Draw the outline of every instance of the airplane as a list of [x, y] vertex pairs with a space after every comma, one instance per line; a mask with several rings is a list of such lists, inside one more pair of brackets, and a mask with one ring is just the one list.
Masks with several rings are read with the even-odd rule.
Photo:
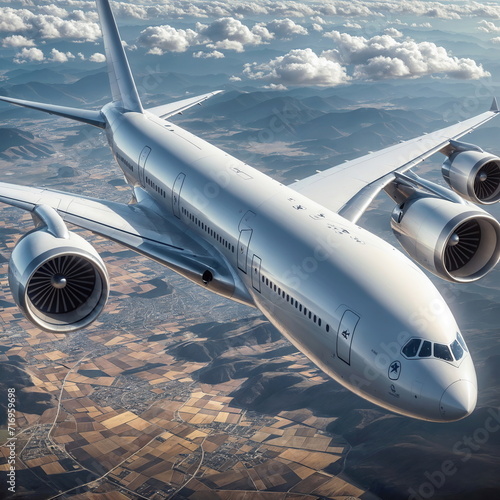
[[[103, 129], [113, 154], [132, 190], [132, 201], [127, 205], [49, 189], [0, 183], [0, 202], [31, 212], [35, 229], [22, 236], [11, 253], [8, 276], [10, 288], [17, 306], [34, 325], [49, 332], [66, 333], [91, 325], [106, 305], [110, 284], [103, 260], [88, 242], [67, 228], [69, 223], [112, 240], [160, 263], [206, 289], [234, 301], [256, 308], [299, 350], [330, 377], [368, 401], [401, 415], [437, 423], [463, 419], [475, 409], [478, 384], [472, 357], [447, 302], [417, 263], [445, 281], [463, 283], [475, 281], [490, 272], [500, 259], [500, 223], [477, 205], [500, 201], [500, 158], [459, 139], [499, 114], [495, 98], [491, 109], [464, 121], [325, 170], [286, 186], [176, 125], [170, 118], [218, 93], [218, 91], [150, 108], [143, 108], [108, 0], [97, 0], [113, 101], [98, 110], [86, 110], [4, 97], [2, 101], [72, 119]], [[392, 230], [408, 256], [356, 223], [382, 189], [396, 202], [391, 217]], [[442, 171], [450, 190], [414, 173], [418, 164], [438, 151], [445, 155]]]

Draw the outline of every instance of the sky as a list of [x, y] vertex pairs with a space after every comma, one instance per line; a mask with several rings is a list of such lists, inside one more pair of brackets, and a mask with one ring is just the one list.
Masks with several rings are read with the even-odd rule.
[[[486, 50], [500, 48], [500, 2], [372, 1], [368, 0], [308, 2], [300, 1], [222, 1], [208, 2], [143, 0], [126, 2], [113, 2], [113, 9], [121, 27], [124, 41], [132, 57], [153, 56], [159, 59], [169, 55], [177, 55], [194, 63], [209, 60], [214, 72], [227, 70], [227, 60], [238, 61], [239, 66], [232, 65], [228, 80], [232, 82], [245, 82], [268, 88], [285, 88], [297, 86], [333, 87], [361, 81], [411, 79], [426, 77], [466, 80], [479, 80], [491, 74], [478, 57], [465, 48], [458, 51], [440, 39], [429, 35], [444, 31], [460, 36], [464, 31]], [[77, 63], [85, 62], [89, 67], [103, 63], [105, 59], [100, 42], [100, 30], [94, 2], [85, 0], [37, 1], [0, 1], [0, 43], [3, 69], [32, 64], [41, 65]]]

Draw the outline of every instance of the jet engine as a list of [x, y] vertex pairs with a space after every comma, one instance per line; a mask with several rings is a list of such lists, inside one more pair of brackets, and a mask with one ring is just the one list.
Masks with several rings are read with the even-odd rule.
[[96, 319], [106, 304], [109, 292], [109, 279], [104, 263], [94, 248], [80, 236], [68, 231], [63, 221], [55, 211], [48, 207], [37, 207], [33, 217], [38, 216], [39, 227], [23, 236], [13, 250], [9, 264], [9, 285], [16, 303], [26, 317], [39, 328], [53, 333], [66, 333], [86, 327]]
[[391, 225], [395, 235], [406, 252], [421, 265], [437, 276], [452, 282], [469, 282], [478, 280], [492, 270], [500, 258], [500, 224], [490, 215], [477, 207], [454, 203], [444, 199], [431, 196], [410, 198], [400, 206], [396, 207], [392, 214]]
[[485, 152], [478, 148], [473, 150], [457, 151], [451, 154], [442, 166], [442, 173], [444, 178], [450, 187], [462, 197], [474, 203], [485, 204], [491, 204], [500, 201], [500, 158]]

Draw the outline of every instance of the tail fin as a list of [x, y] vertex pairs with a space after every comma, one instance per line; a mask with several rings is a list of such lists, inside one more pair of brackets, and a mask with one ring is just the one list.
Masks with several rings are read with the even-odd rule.
[[143, 113], [143, 109], [125, 52], [113, 14], [108, 0], [96, 0], [100, 21], [108, 67], [108, 71], [111, 89], [114, 102], [119, 102], [127, 110]]

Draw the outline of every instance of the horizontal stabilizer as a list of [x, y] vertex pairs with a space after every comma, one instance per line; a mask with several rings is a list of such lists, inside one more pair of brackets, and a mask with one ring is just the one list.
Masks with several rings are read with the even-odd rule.
[[84, 110], [76, 108], [62, 106], [35, 102], [1, 96], [0, 97], [0, 101], [7, 102], [16, 105], [49, 113], [85, 123], [101, 128], [105, 128], [105, 121], [100, 112], [95, 110]]
[[181, 100], [147, 109], [147, 111], [161, 118], [166, 119], [187, 109], [198, 104], [200, 104], [211, 97], [224, 91], [218, 90], [213, 92], [194, 97]]

